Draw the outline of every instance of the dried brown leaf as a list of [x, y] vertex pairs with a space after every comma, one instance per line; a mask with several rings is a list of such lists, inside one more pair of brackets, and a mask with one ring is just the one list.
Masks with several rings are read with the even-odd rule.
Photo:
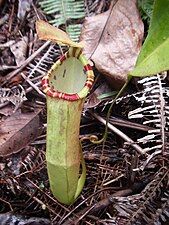
[[21, 40], [10, 46], [10, 49], [11, 51], [15, 57], [15, 61], [18, 66], [20, 66], [25, 62], [27, 49], [28, 41], [28, 39], [25, 35]]
[[122, 0], [118, 0], [114, 5], [112, 5], [108, 11], [99, 15], [91, 17], [86, 18], [83, 27], [81, 37], [81, 41], [85, 43], [84, 53], [87, 57], [92, 59], [95, 63], [96, 68], [102, 73], [111, 81], [112, 87], [119, 88], [126, 80], [128, 72], [132, 70], [135, 64], [137, 57], [139, 53], [143, 37], [144, 29], [143, 24], [140, 18], [138, 10], [136, 4], [136, 0], [132, 0], [126, 1]]
[[5, 120], [0, 123], [0, 155], [1, 157], [10, 155], [18, 152], [37, 137], [39, 135], [40, 131], [40, 125], [39, 114], [41, 110], [42, 109], [38, 109], [34, 112], [28, 113], [21, 113], [18, 111], [14, 114], [13, 114]]
[[0, 115], [2, 115], [6, 117], [12, 115], [14, 110], [11, 106], [12, 105], [7, 105], [1, 108], [0, 109]]
[[38, 20], [37, 22], [36, 20], [36, 29], [39, 39], [45, 40], [49, 40], [59, 44], [62, 45], [66, 45], [79, 48], [83, 48], [83, 43], [78, 43], [74, 42], [69, 38], [68, 34], [60, 29], [57, 28], [42, 20]]

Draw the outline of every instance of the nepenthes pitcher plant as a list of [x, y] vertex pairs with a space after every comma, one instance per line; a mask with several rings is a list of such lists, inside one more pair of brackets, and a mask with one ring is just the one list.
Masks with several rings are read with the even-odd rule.
[[[86, 175], [86, 166], [83, 157], [81, 144], [79, 140], [79, 132], [81, 116], [82, 111], [85, 98], [87, 95], [93, 83], [94, 75], [91, 67], [88, 61], [82, 52], [82, 47], [80, 43], [75, 43], [68, 38], [67, 34], [43, 21], [37, 21], [37, 30], [38, 34], [41, 39], [50, 40], [54, 41], [60, 44], [66, 44], [70, 46], [68, 51], [54, 64], [42, 80], [42, 86], [43, 90], [46, 94], [47, 102], [47, 135], [46, 154], [47, 168], [49, 179], [50, 187], [53, 194], [60, 202], [68, 205], [74, 202], [81, 192], [85, 183]], [[82, 169], [80, 175], [80, 164]]]

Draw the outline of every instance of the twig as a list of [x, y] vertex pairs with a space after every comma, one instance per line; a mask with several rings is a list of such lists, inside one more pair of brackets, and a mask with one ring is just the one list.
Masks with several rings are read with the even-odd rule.
[[0, 109], [6, 106], [11, 102], [7, 101], [5, 102], [0, 104]]
[[45, 195], [51, 200], [56, 203], [66, 211], [69, 213], [69, 209], [67, 208], [56, 200], [56, 199], [53, 198], [41, 189], [33, 182], [28, 178], [25, 179], [28, 181], [42, 193]]
[[132, 170], [134, 171], [141, 171], [139, 170], [143, 171], [145, 168], [153, 158], [157, 155], [162, 153], [162, 150], [159, 150], [152, 153], [152, 154], [148, 156], [147, 160], [143, 163], [144, 164], [139, 167], [134, 169]]
[[[31, 87], [27, 88], [25, 92], [28, 93], [33, 90], [33, 89], [32, 85]], [[38, 81], [36, 84], [36, 86], [40, 86], [41, 82], [42, 81]], [[43, 97], [44, 97], [44, 96], [43, 95]]]
[[0, 65], [0, 71], [2, 71], [12, 69], [17, 69], [19, 67], [17, 66], [12, 66], [4, 65]]
[[0, 197], [0, 201], [4, 202], [5, 203], [9, 206], [10, 210], [13, 211], [13, 209], [10, 203], [1, 198]]
[[124, 177], [124, 174], [122, 174], [120, 175], [114, 179], [109, 181], [105, 183], [103, 183], [103, 186], [106, 186], [113, 183], [113, 182], [117, 181], [121, 178]]
[[[90, 212], [91, 216], [92, 215], [96, 213], [101, 210], [103, 210], [107, 207], [114, 202], [114, 198], [117, 197], [122, 197], [130, 195], [132, 192], [133, 194], [133, 190], [129, 188], [130, 189], [124, 189], [116, 192], [106, 198], [102, 200], [101, 200], [93, 205], [86, 208], [87, 209], [83, 209], [75, 215], [78, 216], [78, 219], [73, 221], [73, 224], [77, 224], [78, 223]], [[72, 223], [68, 220], [64, 222], [63, 225], [71, 225]]]
[[8, 81], [16, 75], [26, 66], [39, 54], [40, 54], [40, 52], [46, 48], [50, 43], [50, 41], [45, 42], [37, 51], [36, 51], [28, 58], [27, 58], [23, 64], [17, 69], [14, 71], [13, 71], [6, 76], [6, 80], [5, 81], [2, 85], [6, 84]]
[[[130, 143], [133, 148], [138, 151], [138, 153], [142, 154], [146, 154], [145, 153], [142, 148], [138, 145], [134, 143], [134, 141], [121, 131], [114, 126], [108, 122], [107, 125], [108, 128], [110, 129], [116, 134], [122, 138], [129, 143]], [[105, 125], [106, 125], [106, 120], [101, 117], [95, 113], [90, 112], [91, 115]]]
[[110, 117], [109, 121], [111, 124], [123, 127], [130, 128], [138, 130], [145, 131], [145, 132], [151, 130], [156, 130], [152, 127], [151, 127], [137, 123], [125, 120], [126, 119], [122, 119], [115, 117]]
[[31, 194], [26, 190], [24, 188], [24, 192], [31, 198], [39, 204], [41, 205], [42, 209], [46, 209], [46, 208], [50, 211], [55, 215], [57, 214], [53, 209], [39, 199]]
[[109, 188], [104, 188], [100, 190], [99, 190], [96, 192], [92, 194], [81, 202], [68, 213], [67, 214], [67, 215], [62, 218], [61, 221], [60, 220], [58, 224], [62, 224], [65, 220], [66, 219], [72, 214], [74, 214], [72, 213], [76, 210], [82, 205], [94, 196], [101, 192], [109, 190], [117, 190], [118, 189], [119, 191], [119, 186], [118, 188], [112, 187], [107, 187]]
[[7, 46], [7, 48], [14, 44], [16, 42], [13, 40], [11, 40], [5, 43], [1, 44], [0, 43], [0, 48], [6, 48]]
[[[95, 204], [90, 207], [88, 207], [88, 209], [75, 221], [74, 222], [75, 225], [77, 225], [88, 213], [92, 211], [92, 209], [94, 209], [96, 204]], [[66, 225], [66, 224], [65, 223], [65, 225]]]
[[24, 73], [21, 73], [21, 75], [27, 82], [27, 84], [28, 82], [30, 86], [39, 93], [42, 97], [46, 98], [46, 95], [40, 91], [40, 90], [37, 85], [34, 84], [29, 78], [24, 75]]

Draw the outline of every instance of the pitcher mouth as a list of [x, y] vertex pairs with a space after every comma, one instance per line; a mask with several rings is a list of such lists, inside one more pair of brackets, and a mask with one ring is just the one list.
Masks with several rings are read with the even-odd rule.
[[[86, 97], [93, 84], [94, 78], [94, 74], [92, 68], [89, 63], [85, 56], [82, 53], [81, 49], [72, 47], [70, 47], [68, 51], [63, 55], [60, 58], [51, 68], [48, 72], [46, 76], [43, 77], [42, 82], [42, 88], [44, 93], [49, 96], [53, 98], [57, 98], [62, 99], [69, 101], [75, 101]], [[70, 94], [62, 92], [56, 90], [50, 86], [49, 79], [53, 71], [57, 69], [66, 59], [71, 58], [69, 57], [74, 57], [80, 61], [83, 66], [83, 69], [86, 76], [86, 81], [83, 88], [78, 92], [76, 93]]]

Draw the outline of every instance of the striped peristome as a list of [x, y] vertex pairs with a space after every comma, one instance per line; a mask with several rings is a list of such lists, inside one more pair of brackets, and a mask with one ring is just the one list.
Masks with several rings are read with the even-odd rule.
[[[76, 101], [76, 100], [84, 98], [88, 93], [93, 84], [94, 78], [93, 70], [85, 56], [82, 53], [82, 49], [80, 48], [70, 47], [68, 51], [60, 57], [60, 58], [51, 68], [48, 72], [46, 76], [43, 77], [42, 82], [42, 88], [45, 93], [49, 96], [55, 98], [63, 99], [69, 101]], [[58, 65], [59, 67], [68, 57], [74, 57], [78, 59], [82, 64], [87, 77], [86, 80], [84, 87], [77, 93], [73, 94], [69, 94], [60, 92], [51, 88], [49, 84], [49, 78], [51, 75], [52, 71], [57, 69]]]

